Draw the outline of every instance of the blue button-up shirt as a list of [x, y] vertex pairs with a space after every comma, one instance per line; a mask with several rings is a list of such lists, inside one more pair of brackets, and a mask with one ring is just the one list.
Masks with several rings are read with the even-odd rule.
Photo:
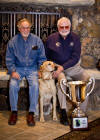
[[11, 73], [12, 71], [16, 71], [16, 67], [28, 67], [33, 69], [34, 70], [38, 70], [40, 66], [46, 59], [45, 53], [44, 46], [40, 38], [35, 35], [31, 33], [29, 35], [26, 41], [25, 41], [20, 33], [15, 36], [8, 42], [6, 54], [6, 64], [9, 72]]
[[47, 59], [50, 60], [51, 60], [58, 64], [63, 66], [65, 70], [66, 69], [69, 68], [73, 66], [79, 61], [81, 52], [81, 46], [80, 39], [76, 34], [72, 32], [67, 36], [65, 40], [64, 40], [58, 32], [56, 32], [49, 36], [46, 42], [45, 48], [46, 52]]

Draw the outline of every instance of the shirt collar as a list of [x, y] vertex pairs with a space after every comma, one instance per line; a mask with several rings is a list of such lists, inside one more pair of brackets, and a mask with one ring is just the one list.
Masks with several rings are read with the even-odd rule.
[[[29, 39], [31, 35], [31, 33], [29, 33], [29, 35], [26, 41], [29, 40]], [[20, 32], [19, 35], [24, 41], [25, 41], [22, 36]]]

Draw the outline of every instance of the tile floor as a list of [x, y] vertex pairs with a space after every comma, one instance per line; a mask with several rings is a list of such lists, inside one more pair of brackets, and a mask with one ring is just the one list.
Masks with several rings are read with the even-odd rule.
[[[68, 126], [64, 126], [59, 123], [59, 119], [57, 122], [52, 121], [52, 117], [50, 116], [46, 116], [46, 122], [44, 123], [39, 122], [39, 120], [37, 116], [36, 118], [36, 125], [35, 127], [31, 127], [27, 126], [26, 121], [26, 113], [28, 112], [24, 111], [19, 111], [18, 116], [18, 120], [16, 125], [14, 126], [12, 126], [8, 125], [9, 111], [0, 111], [0, 140], [53, 140], [58, 137], [66, 133], [70, 132], [70, 127]], [[89, 122], [90, 122], [100, 117], [100, 110], [96, 110], [98, 111], [93, 111], [89, 112], [88, 110], [88, 118]]]

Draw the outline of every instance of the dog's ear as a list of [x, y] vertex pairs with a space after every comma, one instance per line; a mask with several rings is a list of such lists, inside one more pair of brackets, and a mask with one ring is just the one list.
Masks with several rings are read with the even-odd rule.
[[45, 67], [47, 61], [44, 61], [40, 67], [40, 71], [44, 71], [44, 67]]
[[41, 65], [38, 73], [40, 79], [42, 77], [42, 73], [43, 69], [43, 67], [42, 69], [43, 65]]
[[43, 65], [41, 65], [40, 68], [40, 72], [43, 71]]

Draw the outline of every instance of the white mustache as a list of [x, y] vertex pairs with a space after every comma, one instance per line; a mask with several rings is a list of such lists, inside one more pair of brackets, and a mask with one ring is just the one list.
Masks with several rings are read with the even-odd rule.
[[68, 31], [62, 31], [59, 33], [63, 36], [67, 36], [70, 32], [70, 30]]

